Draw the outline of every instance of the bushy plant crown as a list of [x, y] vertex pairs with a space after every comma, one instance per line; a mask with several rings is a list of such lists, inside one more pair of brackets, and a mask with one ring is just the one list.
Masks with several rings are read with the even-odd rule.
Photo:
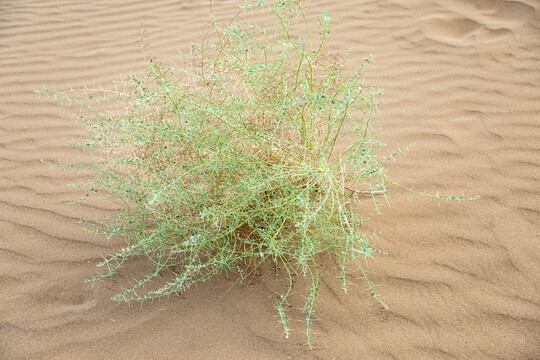
[[[86, 123], [91, 135], [87, 141], [76, 145], [87, 149], [93, 162], [82, 166], [95, 172], [95, 181], [80, 186], [121, 201], [124, 208], [112, 216], [86, 222], [100, 234], [125, 237], [128, 244], [98, 264], [107, 270], [89, 280], [94, 281], [113, 275], [126, 260], [144, 254], [154, 270], [113, 297], [119, 302], [139, 302], [179, 293], [220, 273], [238, 273], [241, 280], [245, 279], [263, 263], [271, 261], [281, 265], [289, 277], [276, 308], [286, 337], [290, 331], [286, 314], [293, 276], [298, 274], [310, 280], [304, 310], [307, 345], [312, 346], [312, 323], [321, 274], [319, 268], [322, 254], [334, 258], [339, 265], [343, 290], [347, 292], [349, 271], [359, 271], [366, 280], [371, 295], [381, 301], [362, 267], [363, 261], [378, 251], [370, 242], [372, 235], [362, 231], [363, 218], [350, 206], [362, 196], [370, 196], [377, 208], [377, 197], [385, 198], [389, 182], [382, 162], [392, 157], [379, 155], [383, 146], [373, 135], [371, 120], [377, 109], [379, 92], [363, 82], [363, 69], [372, 59], [367, 59], [354, 71], [345, 70], [346, 55], [330, 51], [326, 44], [331, 28], [330, 16], [324, 11], [317, 16], [315, 28], [310, 26], [312, 19], [300, 0], [247, 2], [237, 17], [225, 25], [210, 16], [214, 33], [183, 56], [183, 66], [164, 66], [150, 58], [146, 74], [126, 76], [113, 90], [72, 90], [64, 92], [40, 91], [83, 108], [81, 119]], [[165, 272], [174, 272], [173, 278], [150, 291], [143, 286]], [[250, 16], [256, 10], [271, 16], [273, 26], [257, 25]], [[101, 108], [94, 101], [115, 103], [115, 110]]]

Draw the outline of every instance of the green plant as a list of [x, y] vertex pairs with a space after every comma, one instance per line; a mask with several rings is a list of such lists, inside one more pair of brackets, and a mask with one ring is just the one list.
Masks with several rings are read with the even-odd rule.
[[[326, 44], [331, 25], [329, 15], [324, 11], [314, 20], [298, 0], [246, 3], [238, 17], [225, 26], [211, 16], [214, 35], [183, 55], [184, 66], [163, 66], [150, 59], [146, 74], [128, 76], [112, 89], [53, 91], [39, 91], [82, 108], [80, 119], [86, 123], [91, 135], [87, 142], [74, 144], [88, 150], [93, 162], [82, 167], [94, 171], [96, 176], [92, 182], [78, 185], [94, 193], [120, 200], [124, 208], [112, 216], [85, 222], [90, 230], [109, 237], [124, 236], [128, 244], [98, 264], [106, 270], [89, 281], [99, 280], [113, 275], [126, 260], [144, 254], [154, 270], [116, 295], [114, 301], [139, 302], [179, 293], [218, 274], [236, 272], [243, 281], [264, 262], [273, 261], [288, 273], [288, 284], [276, 306], [286, 337], [290, 332], [286, 314], [293, 276], [298, 274], [311, 280], [304, 308], [307, 344], [312, 347], [312, 323], [321, 274], [318, 270], [322, 255], [328, 255], [339, 262], [343, 291], [348, 289], [348, 273], [359, 271], [366, 280], [372, 296], [384, 304], [362, 268], [362, 262], [379, 251], [370, 244], [371, 235], [362, 231], [363, 218], [351, 206], [362, 196], [370, 196], [376, 208], [380, 198], [386, 198], [387, 185], [393, 183], [386, 174], [383, 162], [393, 157], [380, 155], [384, 146], [373, 136], [371, 120], [377, 109], [379, 92], [363, 83], [363, 68], [372, 60], [368, 59], [355, 71], [346, 71], [346, 55], [330, 51]], [[240, 19], [259, 8], [275, 19], [273, 26], [264, 27]], [[172, 279], [151, 290], [143, 287], [165, 272], [173, 272]], [[104, 101], [116, 105], [116, 109], [101, 105]]]

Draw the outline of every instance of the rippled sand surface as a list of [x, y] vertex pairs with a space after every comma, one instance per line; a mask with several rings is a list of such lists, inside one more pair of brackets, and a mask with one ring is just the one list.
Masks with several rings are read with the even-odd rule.
[[[94, 202], [78, 207], [65, 204], [82, 193], [67, 184], [90, 179], [88, 172], [69, 173], [45, 166], [39, 160], [84, 162], [86, 155], [63, 144], [83, 139], [86, 129], [71, 116], [75, 109], [36, 96], [32, 89], [44, 87], [60, 89], [110, 83], [122, 74], [143, 70], [137, 34], [143, 19], [148, 30], [152, 53], [165, 62], [206, 34], [209, 9], [207, 1], [186, 0], [166, 1], [68, 1], [4, 0], [0, 2], [0, 359], [9, 359], [377, 359], [540, 359], [540, 5], [537, 1], [469, 0], [306, 1], [307, 5], [333, 14], [336, 47], [352, 50], [353, 63], [373, 54], [377, 62], [367, 69], [368, 82], [385, 89], [381, 137], [394, 149], [417, 143], [414, 148], [390, 167], [390, 174], [408, 187], [430, 192], [479, 194], [480, 201], [452, 205], [397, 191], [368, 226], [381, 231], [377, 245], [388, 253], [369, 264], [374, 280], [391, 309], [385, 310], [368, 298], [363, 281], [357, 281], [348, 295], [342, 292], [329, 264], [317, 311], [322, 321], [315, 322], [316, 350], [306, 350], [301, 323], [291, 324], [295, 332], [291, 339], [283, 339], [273, 306], [279, 281], [266, 272], [248, 284], [231, 287], [233, 282], [219, 278], [178, 297], [131, 308], [111, 302], [108, 298], [144, 268], [144, 262], [134, 262], [116, 278], [92, 286], [83, 282], [103, 256], [122, 244], [109, 244], [82, 231], [77, 218], [94, 216], [115, 209], [115, 203]], [[224, 18], [235, 13], [240, 1], [216, 0], [216, 8]]]

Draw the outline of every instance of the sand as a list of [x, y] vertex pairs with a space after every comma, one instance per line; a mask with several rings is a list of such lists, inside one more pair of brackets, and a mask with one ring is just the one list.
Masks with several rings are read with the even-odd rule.
[[[81, 162], [87, 155], [64, 144], [84, 138], [84, 125], [73, 120], [74, 109], [36, 96], [32, 89], [45, 87], [60, 89], [109, 83], [124, 74], [145, 69], [137, 45], [141, 21], [147, 25], [152, 54], [165, 62], [206, 34], [209, 6], [202, 0], [151, 1], [13, 1], [0, 1], [0, 359], [533, 359], [540, 359], [540, 4], [535, 0], [512, 1], [494, 0], [378, 0], [312, 0], [305, 3], [333, 14], [335, 44], [341, 49], [352, 49], [351, 59], [357, 63], [372, 53], [377, 61], [367, 69], [367, 82], [384, 89], [385, 104], [381, 108], [382, 138], [394, 149], [417, 143], [413, 149], [389, 167], [389, 173], [402, 184], [420, 191], [481, 195], [478, 201], [460, 204], [434, 201], [408, 193], [396, 192], [368, 226], [381, 232], [376, 245], [387, 252], [368, 264], [378, 291], [390, 306], [388, 311], [369, 298], [362, 280], [354, 281], [350, 294], [343, 294], [329, 262], [317, 312], [321, 319], [315, 323], [316, 349], [310, 352], [303, 344], [302, 323], [292, 323], [292, 338], [283, 339], [273, 306], [279, 283], [268, 271], [248, 284], [231, 287], [232, 281], [218, 278], [180, 296], [132, 308], [110, 301], [110, 297], [144, 267], [144, 261], [134, 262], [116, 278], [93, 285], [84, 282], [101, 258], [118, 246], [82, 231], [77, 218], [97, 215], [116, 208], [114, 203], [95, 202], [81, 207], [65, 204], [82, 193], [67, 184], [89, 179], [89, 173], [69, 173], [43, 165], [40, 160]], [[241, 1], [216, 0], [216, 7], [225, 18], [235, 12]]]

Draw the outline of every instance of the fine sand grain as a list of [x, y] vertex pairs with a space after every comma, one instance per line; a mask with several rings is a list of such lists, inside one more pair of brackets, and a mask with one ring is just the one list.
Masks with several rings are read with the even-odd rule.
[[[97, 284], [84, 283], [102, 257], [123, 243], [109, 244], [82, 231], [76, 219], [115, 210], [115, 203], [91, 202], [83, 206], [65, 205], [82, 194], [67, 184], [87, 180], [91, 173], [69, 173], [43, 165], [40, 160], [82, 162], [86, 155], [63, 144], [83, 139], [86, 130], [71, 115], [76, 110], [34, 95], [33, 88], [63, 88], [109, 83], [123, 74], [145, 69], [137, 45], [140, 26], [143, 19], [149, 32], [150, 53], [163, 62], [176, 58], [176, 51], [200, 40], [208, 30], [208, 1], [198, 0], [151, 1], [129, 0], [60, 1], [4, 0], [0, 2], [0, 359], [416, 359], [540, 359], [540, 3], [535, 0], [406, 0], [306, 0], [306, 4], [333, 14], [335, 44], [341, 50], [352, 49], [353, 64], [373, 53], [377, 62], [367, 69], [367, 81], [385, 90], [381, 137], [394, 149], [416, 142], [416, 146], [388, 169], [404, 185], [422, 191], [480, 195], [480, 200], [461, 204], [436, 201], [397, 191], [368, 226], [381, 231], [377, 245], [389, 253], [368, 264], [378, 289], [391, 308], [384, 310], [367, 296], [364, 281], [355, 281], [348, 296], [342, 292], [329, 262], [317, 312], [321, 319], [314, 324], [316, 349], [310, 352], [303, 344], [302, 323], [292, 323], [293, 337], [283, 339], [273, 306], [280, 282], [267, 271], [247, 284], [231, 287], [234, 280], [216, 279], [177, 297], [130, 308], [109, 301], [110, 296], [144, 270], [144, 261], [134, 261], [119, 276]], [[233, 15], [242, 1], [216, 0], [216, 10], [223, 19]], [[298, 318], [300, 311], [292, 310], [291, 318]]]

